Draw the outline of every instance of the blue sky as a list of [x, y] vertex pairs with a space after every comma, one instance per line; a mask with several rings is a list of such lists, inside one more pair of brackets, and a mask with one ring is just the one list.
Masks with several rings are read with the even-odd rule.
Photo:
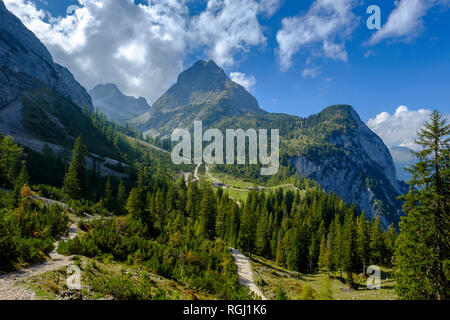
[[[415, 111], [435, 109], [448, 114], [450, 110], [450, 0], [383, 0], [319, 0], [311, 1], [277, 0], [219, 0], [181, 1], [177, 4], [167, 0], [151, 1], [146, 10], [137, 10], [130, 4], [132, 0], [5, 0], [7, 7], [20, 18], [47, 46], [57, 62], [69, 67], [79, 81], [89, 89], [99, 82], [114, 82], [127, 94], [145, 96], [151, 103], [176, 80], [176, 74], [199, 59], [212, 58], [236, 79], [244, 83], [266, 111], [306, 116], [316, 113], [331, 104], [352, 104], [365, 122], [372, 118], [371, 128], [382, 136], [382, 132], [402, 125], [408, 127], [407, 122], [425, 113]], [[365, 24], [369, 16], [366, 12], [368, 5], [379, 5], [383, 30], [369, 30]], [[69, 5], [78, 5], [76, 21], [66, 14]], [[409, 132], [409, 141], [387, 141], [389, 137], [383, 138], [387, 144], [409, 145], [412, 138]], [[149, 1], [139, 0], [145, 4]]]

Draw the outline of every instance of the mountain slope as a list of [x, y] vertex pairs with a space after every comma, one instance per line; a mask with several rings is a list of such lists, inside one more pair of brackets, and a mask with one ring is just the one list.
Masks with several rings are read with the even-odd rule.
[[83, 112], [82, 107], [86, 110], [93, 110], [91, 99], [86, 91], [65, 68], [53, 63], [52, 57], [44, 45], [13, 15], [8, 11], [1, 0], [0, 2], [0, 134], [13, 136], [17, 142], [37, 152], [41, 152], [46, 144], [56, 151], [61, 151], [65, 147], [70, 147], [77, 136], [82, 135], [88, 147], [89, 151], [103, 157], [121, 159], [120, 154], [101, 132], [94, 127], [90, 119]]
[[396, 198], [401, 193], [405, 191], [405, 186], [396, 179], [396, 170], [389, 151], [380, 138], [369, 129], [360, 119], [353, 107], [346, 105], [328, 107], [318, 114], [303, 118], [283, 114], [249, 115], [239, 117], [225, 118], [213, 125], [223, 130], [227, 128], [276, 128], [280, 129], [280, 150], [287, 155], [287, 160], [289, 164], [299, 175], [317, 181], [326, 191], [335, 193], [347, 202], [352, 203], [366, 212], [369, 217], [380, 217], [384, 226], [388, 226], [391, 222], [398, 223], [401, 212], [401, 204]]
[[363, 210], [371, 217], [379, 216], [386, 227], [392, 222], [398, 223], [401, 212], [401, 203], [395, 198], [405, 191], [405, 186], [397, 180], [395, 167], [389, 151], [380, 138], [365, 125], [351, 106], [345, 105], [332, 106], [315, 115], [305, 118], [281, 114], [270, 114], [259, 108], [257, 101], [242, 87], [229, 80], [224, 72], [212, 61], [200, 61], [179, 75], [178, 80], [160, 99], [153, 104], [151, 111], [132, 121], [137, 126], [148, 134], [166, 137], [176, 128], [192, 128], [194, 120], [203, 120], [204, 131], [208, 128], [231, 129], [263, 128], [280, 130], [282, 152], [287, 156], [287, 163], [301, 176], [315, 180], [327, 191], [331, 191]]
[[136, 98], [124, 95], [115, 84], [107, 83], [109, 84], [100, 84], [89, 91], [93, 101], [94, 107], [99, 109], [99, 111], [106, 115], [109, 120], [113, 120], [123, 124], [128, 120], [139, 116], [149, 111], [150, 107], [145, 98], [140, 97]]
[[[92, 111], [93, 107], [91, 98], [84, 88], [76, 81], [71, 73], [65, 68], [53, 62], [53, 58], [47, 49], [33, 33], [25, 27], [20, 20], [7, 10], [2, 0], [0, 0], [0, 66], [5, 66], [15, 73], [23, 73], [43, 82], [49, 87], [62, 96], [71, 101], [79, 107], [84, 107]], [[4, 94], [4, 88], [1, 88], [0, 99], [0, 107], [14, 100], [18, 96], [8, 95]]]
[[179, 75], [176, 83], [153, 104], [151, 111], [129, 122], [150, 135], [168, 136], [176, 128], [185, 128], [193, 126], [193, 120], [202, 120], [204, 125], [208, 125], [224, 117], [236, 116], [248, 113], [253, 114], [267, 114], [264, 110], [260, 109], [257, 100], [241, 86], [230, 80], [222, 69], [216, 65], [214, 61], [199, 61]]

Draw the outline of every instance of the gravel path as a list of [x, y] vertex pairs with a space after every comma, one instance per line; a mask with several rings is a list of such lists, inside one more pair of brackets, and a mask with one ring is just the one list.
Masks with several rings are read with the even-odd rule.
[[63, 240], [72, 239], [77, 235], [78, 229], [77, 224], [75, 223], [70, 226], [67, 234], [54, 243], [55, 248], [49, 255], [51, 259], [41, 264], [31, 266], [15, 272], [4, 275], [0, 275], [0, 300], [36, 300], [37, 297], [33, 291], [28, 289], [24, 288], [23, 283], [28, 278], [50, 271], [56, 270], [62, 267], [68, 266], [73, 263], [70, 257], [61, 255], [56, 252], [56, 248], [58, 247], [59, 241]]
[[268, 300], [263, 294], [254, 281], [251, 265], [247, 257], [239, 251], [230, 247], [233, 257], [238, 268], [238, 277], [241, 284], [247, 286], [252, 292], [258, 296], [263, 300]]

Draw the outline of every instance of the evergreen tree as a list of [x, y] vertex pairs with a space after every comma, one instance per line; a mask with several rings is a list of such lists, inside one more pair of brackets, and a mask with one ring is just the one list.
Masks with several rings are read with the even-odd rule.
[[19, 174], [20, 170], [20, 159], [22, 155], [22, 149], [16, 144], [11, 136], [7, 136], [1, 140], [0, 147], [0, 185], [9, 188], [14, 186], [14, 183]]
[[329, 271], [329, 267], [330, 253], [329, 249], [327, 245], [327, 240], [325, 235], [323, 235], [320, 244], [320, 251], [319, 258], [318, 262], [319, 270], [322, 269]]
[[83, 196], [82, 195], [79, 179], [77, 177], [77, 173], [75, 167], [76, 166], [70, 165], [68, 171], [65, 176], [64, 181], [64, 192], [68, 194], [70, 198], [75, 199], [79, 199]]
[[110, 211], [112, 211], [114, 208], [114, 200], [113, 189], [110, 176], [109, 178], [108, 176], [107, 181], [105, 187], [103, 198], [103, 205]]
[[361, 260], [362, 268], [362, 273], [366, 275], [366, 268], [369, 261], [370, 253], [370, 224], [366, 217], [364, 211], [357, 220], [357, 237], [358, 253]]
[[213, 240], [215, 236], [216, 222], [216, 217], [217, 213], [216, 208], [216, 200], [212, 189], [209, 183], [204, 183], [202, 190], [202, 195], [203, 195], [201, 203], [201, 208], [199, 220], [200, 228], [199, 232], [208, 239]]
[[344, 225], [343, 236], [343, 269], [347, 274], [348, 285], [352, 288], [354, 287], [354, 283], [353, 274], [358, 272], [359, 264], [357, 251], [358, 249], [357, 242], [357, 234], [353, 212], [347, 214]]
[[376, 265], [380, 265], [383, 261], [384, 256], [385, 252], [384, 247], [384, 237], [381, 226], [380, 218], [378, 216], [372, 223], [370, 235], [370, 244], [369, 244], [371, 256], [370, 257], [371, 264]]
[[131, 191], [128, 198], [126, 206], [126, 210], [130, 213], [133, 218], [140, 220], [144, 222], [148, 222], [150, 216], [146, 213], [147, 199], [147, 195], [143, 189], [138, 187], [134, 187]]
[[24, 185], [28, 185], [29, 183], [29, 175], [25, 162], [23, 162], [21, 170], [19, 175], [17, 179], [15, 180], [15, 184], [14, 188], [16, 192], [19, 192], [22, 188]]
[[419, 160], [417, 164], [411, 166], [410, 171], [413, 175], [411, 180], [409, 193], [403, 196], [404, 204], [403, 209], [406, 215], [400, 221], [400, 234], [397, 241], [397, 248], [395, 252], [395, 258], [397, 269], [395, 276], [396, 280], [396, 291], [401, 298], [408, 299], [435, 299], [442, 300], [450, 298], [449, 272], [448, 268], [450, 260], [450, 229], [449, 224], [450, 178], [449, 141], [450, 127], [443, 116], [435, 110], [419, 133], [416, 143], [423, 149], [415, 154]]
[[124, 213], [125, 208], [127, 200], [127, 193], [125, 185], [123, 181], [124, 180], [121, 180], [118, 187], [116, 199], [116, 207], [118, 212], [120, 213]]
[[71, 198], [78, 199], [83, 198], [86, 194], [86, 164], [87, 148], [83, 141], [81, 135], [76, 140], [74, 144], [72, 155], [72, 159], [65, 177], [64, 182], [64, 190]]

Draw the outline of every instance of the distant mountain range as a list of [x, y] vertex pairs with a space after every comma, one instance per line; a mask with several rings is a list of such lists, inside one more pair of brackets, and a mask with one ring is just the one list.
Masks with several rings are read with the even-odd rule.
[[43, 44], [13, 15], [8, 11], [0, 0], [0, 132], [5, 135], [9, 133], [22, 143], [38, 150], [47, 142], [56, 148], [82, 134], [90, 151], [104, 157], [120, 158], [114, 147], [101, 132], [96, 129], [80, 108], [91, 111], [95, 105], [113, 119], [121, 122], [135, 115], [142, 114], [128, 122], [150, 135], [168, 137], [175, 128], [192, 128], [194, 120], [202, 120], [205, 129], [211, 127], [222, 129], [233, 128], [255, 128], [280, 129], [282, 153], [286, 156], [286, 161], [299, 175], [316, 180], [326, 191], [331, 191], [365, 211], [369, 217], [379, 216], [384, 226], [398, 221], [402, 211], [397, 196], [405, 191], [405, 185], [397, 180], [395, 167], [390, 152], [379, 137], [366, 126], [352, 107], [347, 105], [331, 106], [315, 115], [305, 118], [283, 114], [271, 114], [260, 108], [256, 99], [240, 85], [230, 80], [222, 69], [212, 61], [199, 61], [178, 76], [177, 82], [150, 107], [145, 100], [124, 96], [117, 87], [111, 84], [97, 86], [90, 92], [94, 97], [94, 104], [86, 91], [66, 69], [54, 63], [50, 54]]
[[404, 169], [417, 162], [417, 159], [412, 152], [414, 151], [406, 147], [400, 146], [395, 146], [389, 148], [391, 154], [395, 165], [398, 179], [407, 182], [411, 177], [411, 173]]
[[94, 107], [99, 109], [100, 112], [106, 115], [108, 119], [124, 124], [128, 120], [139, 116], [149, 111], [150, 111], [150, 106], [145, 98], [142, 97], [136, 98], [124, 95], [115, 84], [108, 83], [106, 84], [100, 84], [94, 87], [89, 93], [92, 98]]
[[405, 190], [405, 186], [396, 179], [396, 169], [389, 151], [380, 138], [365, 125], [351, 106], [343, 105], [328, 107], [318, 114], [304, 119], [296, 116], [268, 113], [260, 108], [255, 98], [242, 87], [229, 79], [223, 70], [211, 61], [199, 61], [179, 75], [177, 82], [154, 103], [150, 111], [129, 122], [149, 135], [167, 138], [175, 128], [192, 128], [194, 120], [202, 120], [204, 128], [210, 127], [224, 130], [230, 128], [255, 128], [280, 129], [281, 141], [281, 150], [287, 154], [288, 161], [299, 175], [315, 180], [328, 191], [336, 193], [346, 201], [356, 205], [372, 217], [379, 216], [385, 226], [392, 222], [398, 222], [401, 212], [401, 203], [395, 198]]

